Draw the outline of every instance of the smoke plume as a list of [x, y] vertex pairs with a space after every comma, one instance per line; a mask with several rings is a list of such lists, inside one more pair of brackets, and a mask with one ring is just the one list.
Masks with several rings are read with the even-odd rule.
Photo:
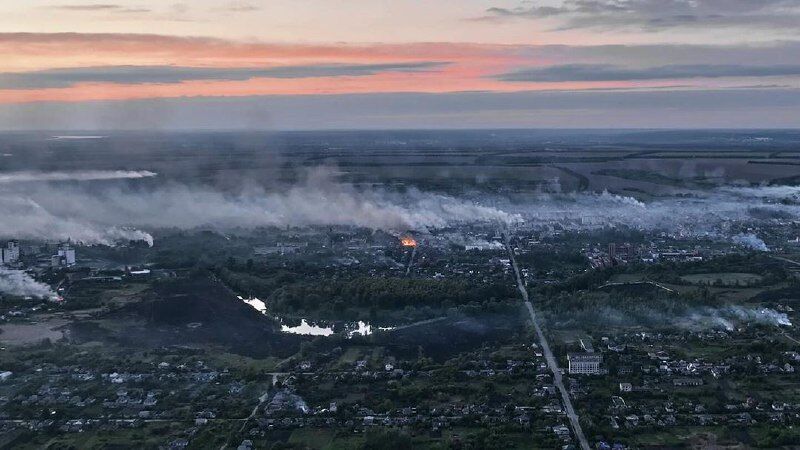
[[744, 233], [733, 236], [733, 241], [737, 244], [749, 248], [753, 250], [766, 252], [770, 250], [769, 249], [765, 242], [754, 234], [750, 233]]
[[[31, 196], [23, 195], [7, 195], [0, 195], [0, 209], [8, 214], [0, 221], [0, 236], [10, 238], [52, 240], [65, 240], [70, 239], [79, 243], [113, 245], [119, 241], [142, 240], [152, 245], [153, 239], [150, 234], [140, 230], [110, 224], [111, 216], [106, 224], [92, 223], [76, 214], [61, 210], [49, 209], [36, 202]], [[47, 189], [39, 192], [50, 192], [52, 201], [59, 201], [55, 198], [66, 194], [62, 190], [56, 191]], [[83, 197], [75, 201], [93, 202], [93, 198]]]
[[[270, 226], [324, 226], [339, 225], [363, 227], [395, 233], [431, 230], [466, 224], [523, 224], [529, 228], [581, 230], [620, 226], [650, 231], [664, 231], [675, 236], [707, 236], [764, 251], [768, 246], [755, 236], [739, 234], [743, 223], [800, 219], [800, 204], [791, 200], [800, 196], [800, 187], [725, 187], [678, 196], [660, 197], [644, 202], [635, 198], [608, 193], [537, 193], [521, 199], [489, 194], [454, 196], [411, 189], [401, 192], [376, 187], [360, 188], [337, 180], [337, 173], [329, 168], [316, 168], [301, 181], [278, 190], [255, 185], [224, 192], [209, 186], [178, 184], [134, 185], [118, 183], [100, 188], [94, 184], [0, 183], [0, 209], [6, 213], [0, 224], [0, 237], [66, 239], [89, 244], [112, 244], [117, 241], [142, 240], [152, 243], [149, 232], [165, 228], [191, 229], [201, 227], [223, 231]], [[123, 172], [130, 176], [150, 177], [151, 172]], [[98, 174], [84, 173], [86, 180]]]
[[[607, 193], [572, 193], [560, 194], [544, 193], [527, 198], [524, 202], [499, 201], [497, 206], [508, 212], [520, 214], [528, 226], [549, 229], [556, 227], [567, 230], [584, 230], [620, 226], [649, 231], [663, 231], [675, 236], [708, 236], [730, 241], [737, 232], [732, 230], [738, 225], [768, 221], [795, 220], [800, 218], [800, 203], [791, 201], [800, 195], [800, 187], [725, 187], [712, 190], [691, 192], [678, 196], [659, 197], [646, 202], [634, 198]], [[756, 245], [752, 248], [764, 249], [756, 240], [745, 235], [740, 243]]]
[[252, 186], [233, 194], [220, 192], [209, 187], [172, 184], [146, 190], [115, 187], [99, 190], [89, 187], [41, 185], [35, 188], [0, 191], [0, 208], [9, 212], [9, 220], [0, 221], [0, 235], [24, 238], [64, 239], [68, 237], [77, 242], [110, 244], [117, 240], [137, 239], [152, 240], [142, 229], [211, 227], [218, 229], [253, 228], [267, 226], [314, 226], [347, 225], [392, 231], [434, 229], [458, 224], [484, 222], [509, 224], [520, 220], [520, 216], [474, 201], [412, 189], [404, 193], [391, 192], [380, 189], [363, 190], [334, 180], [334, 175], [328, 168], [311, 171], [304, 181], [280, 191], [268, 191], [259, 186]]
[[657, 327], [667, 324], [683, 329], [695, 331], [718, 329], [733, 331], [738, 327], [753, 324], [781, 327], [793, 326], [787, 314], [768, 308], [749, 308], [736, 305], [728, 305], [720, 307], [679, 307], [669, 311], [669, 307], [655, 308], [650, 303], [621, 309], [612, 306], [602, 305], [576, 311], [572, 310], [557, 314], [553, 317], [560, 327], [567, 328], [573, 327], [577, 324], [605, 327], [611, 326], [616, 327], [640, 326]]
[[22, 171], [6, 173], [0, 174], [0, 184], [26, 182], [76, 181], [114, 180], [117, 179], [133, 179], [153, 177], [157, 176], [156, 172], [146, 171], [102, 170], [91, 170], [87, 171], [55, 172]]
[[57, 298], [56, 293], [46, 284], [36, 281], [29, 275], [21, 270], [16, 270], [0, 267], [0, 294], [4, 294], [22, 297], [36, 297], [40, 298], [53, 299]]
[[735, 324], [740, 323], [747, 324], [751, 323], [774, 326], [793, 326], [787, 314], [779, 312], [769, 308], [747, 308], [735, 305], [729, 305], [719, 308], [704, 308], [690, 314], [686, 320], [690, 324], [689, 328], [723, 328], [729, 331], [735, 330]]

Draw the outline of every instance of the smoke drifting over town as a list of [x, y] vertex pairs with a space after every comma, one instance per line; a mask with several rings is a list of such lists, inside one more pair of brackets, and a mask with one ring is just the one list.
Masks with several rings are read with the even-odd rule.
[[754, 250], [761, 251], [769, 251], [769, 249], [765, 242], [753, 233], [739, 234], [733, 237], [734, 244], [735, 243]]
[[[91, 183], [27, 183], [34, 180], [107, 180], [117, 178], [147, 178], [156, 175], [148, 171], [112, 171], [13, 173], [0, 178], [0, 207], [9, 214], [0, 224], [0, 235], [44, 239], [71, 239], [82, 243], [111, 245], [117, 241], [143, 240], [152, 245], [151, 231], [163, 228], [191, 229], [201, 227], [223, 230], [263, 227], [350, 225], [394, 232], [406, 230], [424, 231], [471, 223], [494, 223], [504, 226], [526, 223], [533, 226], [585, 229], [610, 226], [624, 226], [646, 230], [668, 229], [675, 233], [724, 237], [732, 223], [767, 218], [772, 214], [800, 218], [800, 206], [786, 201], [798, 197], [799, 188], [745, 187], [724, 187], [715, 190], [643, 201], [606, 192], [540, 194], [511, 200], [493, 195], [454, 196], [412, 189], [401, 192], [380, 188], [363, 189], [337, 180], [335, 171], [329, 168], [318, 168], [308, 172], [303, 180], [279, 190], [268, 190], [254, 184], [234, 192], [222, 192], [211, 187], [175, 183], [135, 188], [118, 184], [100, 189], [93, 188]], [[769, 249], [756, 235], [730, 232], [729, 240], [761, 252]]]
[[16, 270], [0, 267], [0, 294], [6, 294], [14, 296], [53, 299], [57, 297], [56, 293], [46, 284], [37, 281], [22, 270]]
[[731, 332], [738, 326], [746, 324], [754, 324], [781, 327], [793, 326], [787, 314], [768, 308], [749, 308], [736, 305], [727, 305], [719, 308], [703, 308], [692, 311], [683, 317], [677, 318], [677, 323], [688, 329], [723, 329]]
[[736, 225], [749, 222], [800, 217], [800, 206], [791, 202], [800, 192], [800, 188], [784, 188], [779, 190], [769, 187], [725, 187], [708, 191], [690, 191], [681, 196], [660, 197], [644, 202], [632, 197], [617, 195], [606, 192], [588, 193], [542, 194], [526, 202], [507, 206], [507, 210], [521, 215], [528, 224], [546, 227], [558, 226], [565, 229], [576, 230], [604, 227], [625, 226], [643, 230], [665, 230], [672, 234], [704, 236], [728, 239], [738, 244], [757, 250], [767, 251], [766, 244], [754, 234], [734, 232], [730, 229]]
[[145, 240], [152, 243], [152, 238], [142, 229], [211, 227], [218, 229], [251, 228], [267, 226], [314, 226], [349, 225], [389, 231], [434, 229], [462, 223], [481, 222], [513, 223], [521, 220], [521, 216], [473, 201], [412, 189], [402, 194], [379, 189], [363, 190], [334, 180], [329, 169], [311, 171], [304, 181], [280, 191], [267, 191], [261, 187], [251, 186], [235, 194], [223, 193], [211, 188], [174, 184], [151, 189], [108, 188], [99, 192], [90, 188], [46, 185], [23, 189], [6, 189], [0, 203], [4, 210], [12, 212], [11, 217], [0, 224], [0, 234], [28, 238], [72, 239], [84, 243], [110, 244], [117, 240]]
[[579, 323], [592, 323], [598, 326], [662, 326], [667, 323], [685, 330], [721, 330], [732, 331], [738, 327], [753, 324], [778, 327], [791, 327], [792, 323], [787, 314], [770, 308], [751, 308], [732, 304], [719, 307], [705, 307], [689, 308], [668, 312], [660, 311], [644, 305], [640, 308], [622, 310], [612, 307], [606, 306], [589, 310], [573, 311], [563, 317], [553, 316], [563, 326], [569, 327]]

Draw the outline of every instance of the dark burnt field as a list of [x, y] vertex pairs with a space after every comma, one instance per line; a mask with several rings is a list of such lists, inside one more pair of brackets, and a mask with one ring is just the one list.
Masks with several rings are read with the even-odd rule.
[[295, 354], [303, 337], [280, 332], [280, 327], [276, 322], [245, 304], [222, 285], [207, 274], [199, 274], [190, 277], [153, 283], [152, 288], [142, 294], [140, 300], [97, 317], [95, 321], [82, 321], [73, 324], [72, 335], [77, 342], [97, 340], [114, 342], [128, 347], [193, 346], [216, 346], [233, 353], [255, 357], [272, 355], [286, 357]]

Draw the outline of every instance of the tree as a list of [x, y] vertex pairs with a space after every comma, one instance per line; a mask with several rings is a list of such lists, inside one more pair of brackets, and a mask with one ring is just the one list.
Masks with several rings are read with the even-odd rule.
[[413, 443], [411, 437], [403, 433], [391, 430], [377, 429], [379, 430], [371, 430], [367, 432], [365, 441], [361, 448], [364, 450], [409, 450], [413, 449]]

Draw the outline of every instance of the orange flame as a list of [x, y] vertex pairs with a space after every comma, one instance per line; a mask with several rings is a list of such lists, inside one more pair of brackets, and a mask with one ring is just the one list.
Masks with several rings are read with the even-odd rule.
[[415, 247], [417, 246], [417, 242], [411, 237], [403, 237], [402, 239], [401, 237], [401, 242], [402, 246], [407, 247]]

